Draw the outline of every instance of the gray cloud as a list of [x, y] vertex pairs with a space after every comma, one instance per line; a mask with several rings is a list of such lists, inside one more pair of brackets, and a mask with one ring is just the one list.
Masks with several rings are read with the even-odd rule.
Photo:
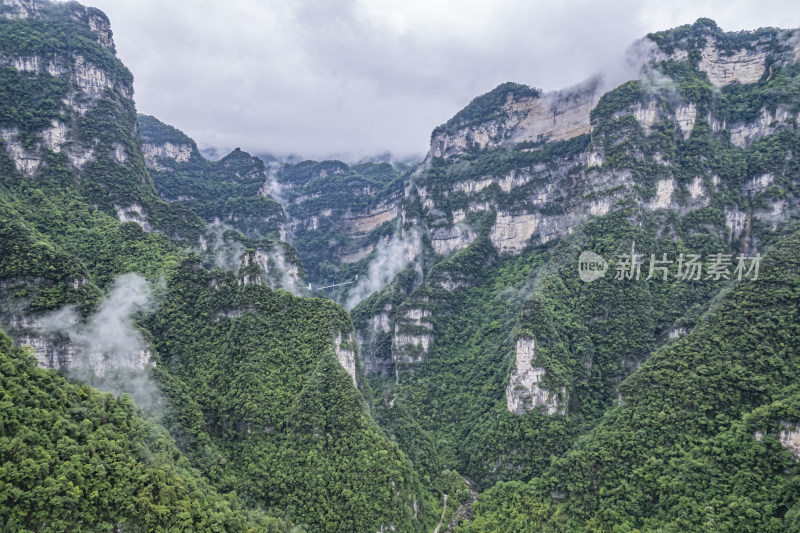
[[606, 65], [617, 64], [630, 43], [646, 34], [710, 16], [728, 31], [768, 26], [800, 27], [800, 8], [794, 0], [737, 1], [733, 0], [682, 0], [675, 2], [624, 0], [571, 0], [547, 4], [525, 0], [486, 2], [474, 0], [407, 0], [403, 2], [282, 0], [172, 0], [86, 0], [110, 15], [120, 58], [133, 70], [138, 108], [184, 130], [203, 147], [230, 148], [238, 146], [255, 153], [298, 154], [316, 158], [345, 154], [353, 159], [389, 150], [402, 157], [426, 152], [430, 132], [476, 96], [507, 80], [553, 90], [578, 83]]

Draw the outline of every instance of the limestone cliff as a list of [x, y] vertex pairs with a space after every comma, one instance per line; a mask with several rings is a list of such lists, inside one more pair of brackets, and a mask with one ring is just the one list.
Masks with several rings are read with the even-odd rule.
[[[703, 18], [695, 24], [648, 36], [637, 48], [644, 51], [638, 75], [617, 87], [605, 87], [595, 79], [576, 89], [545, 94], [527, 86], [507, 83], [480, 97], [433, 132], [426, 160], [408, 175], [402, 196], [395, 200], [400, 224], [420, 231], [422, 247], [416, 255], [416, 287], [405, 300], [385, 309], [372, 308], [374, 312], [358, 331], [367, 374], [402, 376], [427, 362], [436, 351], [438, 335], [436, 317], [424, 315], [426, 306], [450, 305], [442, 292], [468, 291], [476, 282], [478, 266], [457, 255], [488, 243], [502, 256], [514, 256], [549, 247], [584, 227], [591, 220], [625, 211], [636, 224], [654, 224], [658, 235], [677, 235], [676, 220], [692, 220], [734, 252], [754, 253], [800, 211], [793, 152], [781, 149], [782, 166], [765, 154], [797, 135], [800, 105], [783, 87], [797, 85], [799, 52], [797, 34], [768, 28], [754, 32], [726, 33]], [[568, 387], [547, 392], [541, 384], [547, 374], [545, 366], [533, 366], [533, 341], [517, 343], [515, 364], [510, 371], [506, 395], [508, 411], [520, 414], [542, 405], [546, 415], [565, 412]], [[685, 335], [688, 329], [679, 323], [664, 330], [664, 339]], [[391, 337], [392, 365], [387, 358], [386, 337]], [[375, 204], [383, 200], [379, 193], [372, 192]], [[313, 220], [314, 227], [323, 227], [322, 219]]]

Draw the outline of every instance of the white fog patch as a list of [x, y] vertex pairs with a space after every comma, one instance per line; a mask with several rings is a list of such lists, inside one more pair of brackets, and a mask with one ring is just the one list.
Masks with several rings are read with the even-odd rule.
[[389, 285], [394, 276], [402, 270], [416, 255], [420, 249], [420, 241], [419, 236], [416, 232], [412, 232], [405, 239], [398, 234], [387, 241], [381, 241], [375, 248], [375, 256], [370, 263], [367, 275], [359, 279], [355, 285], [349, 292], [344, 306], [349, 311], [365, 298]]
[[206, 225], [206, 233], [205, 237], [201, 242], [199, 252], [205, 256], [210, 263], [214, 266], [226, 271], [238, 272], [242, 262], [242, 257], [246, 249], [244, 245], [240, 242], [227, 236], [228, 231], [236, 231], [230, 227], [220, 223]]
[[48, 333], [57, 333], [68, 337], [78, 356], [68, 371], [69, 375], [114, 395], [129, 394], [139, 406], [151, 412], [161, 411], [164, 399], [148, 370], [155, 365], [151, 353], [141, 333], [133, 324], [133, 315], [140, 312], [149, 312], [153, 311], [152, 287], [141, 275], [131, 273], [117, 277], [108, 295], [93, 314], [85, 322], [81, 322], [74, 306], [68, 306], [40, 318], [41, 329]]
[[277, 175], [282, 165], [280, 163], [272, 162], [267, 164], [267, 178], [259, 192], [263, 196], [270, 196], [282, 206], [286, 207], [287, 201], [283, 194], [283, 186], [277, 181]]

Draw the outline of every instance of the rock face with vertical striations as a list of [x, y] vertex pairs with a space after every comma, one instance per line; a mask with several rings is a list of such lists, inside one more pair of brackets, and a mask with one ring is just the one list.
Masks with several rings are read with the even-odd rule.
[[556, 393], [552, 393], [542, 388], [540, 384], [545, 374], [545, 368], [532, 366], [535, 361], [535, 340], [520, 337], [517, 341], [515, 351], [515, 366], [510, 376], [506, 391], [507, 411], [517, 414], [523, 414], [543, 405], [545, 414], [552, 415], [565, 413], [564, 402], [561, 398], [566, 395], [565, 387], [561, 387], [560, 396]]

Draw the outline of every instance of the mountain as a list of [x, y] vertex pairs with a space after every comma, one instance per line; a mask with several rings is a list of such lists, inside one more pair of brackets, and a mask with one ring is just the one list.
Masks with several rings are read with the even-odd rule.
[[254, 239], [270, 237], [286, 240], [285, 217], [281, 205], [272, 198], [262, 193], [271, 173], [262, 160], [237, 149], [216, 162], [208, 161], [200, 154], [194, 141], [180, 131], [159, 121], [154, 117], [138, 115], [139, 132], [146, 165], [161, 197], [166, 201], [187, 207], [209, 222], [223, 223]]
[[[330, 301], [303, 298], [303, 268], [294, 248], [283, 240], [285, 216], [279, 203], [260, 193], [270, 173], [261, 160], [237, 150], [216, 163], [205, 160], [188, 137], [150, 117], [136, 115], [131, 74], [116, 57], [108, 19], [97, 10], [74, 3], [10, 0], [3, 3], [0, 21], [0, 127], [4, 133], [0, 159], [0, 325], [13, 339], [14, 347], [2, 336], [4, 419], [0, 432], [3, 489], [0, 527], [5, 530], [77, 529], [155, 530], [284, 531], [299, 523], [300, 530], [329, 531], [425, 530], [434, 525], [436, 500], [404, 454], [370, 416], [369, 395], [357, 356], [352, 324], [345, 310]], [[93, 387], [121, 396], [119, 401]], [[44, 370], [33, 368], [31, 355]]]
[[4, 488], [0, 512], [0, 524], [4, 531], [34, 531], [43, 527], [54, 529], [179, 530], [230, 530], [294, 531], [291, 524], [234, 506], [216, 491], [194, 470], [165, 430], [138, 410], [129, 397], [116, 398], [88, 387], [76, 385], [51, 372], [38, 368], [34, 359], [24, 350], [13, 348], [8, 337], [0, 333], [1, 388], [3, 392], [2, 439], [0, 450], [5, 463], [0, 475]]
[[800, 503], [796, 486], [800, 478], [800, 432], [798, 428], [798, 308], [800, 232], [796, 231], [768, 252], [758, 281], [732, 287], [688, 335], [655, 351], [643, 366], [620, 385], [620, 404], [608, 411], [598, 425], [582, 437], [540, 477], [526, 483], [500, 483], [481, 496], [475, 506], [475, 520], [465, 531], [546, 531], [618, 528], [627, 530], [696, 531], [733, 531], [744, 527], [759, 531], [790, 531], [800, 527]]
[[800, 31], [773, 28], [727, 34], [707, 18], [635, 42], [628, 80], [597, 76], [578, 86], [548, 93], [519, 83], [503, 83], [432, 131], [429, 153], [421, 163], [264, 160], [237, 149], [217, 161], [207, 160], [186, 133], [135, 110], [132, 75], [116, 57], [109, 20], [100, 11], [71, 2], [4, 0], [0, 13], [0, 304], [3, 415], [0, 427], [0, 527], [5, 530], [430, 531], [734, 530], [789, 531], [798, 528], [798, 284], [800, 180]]

